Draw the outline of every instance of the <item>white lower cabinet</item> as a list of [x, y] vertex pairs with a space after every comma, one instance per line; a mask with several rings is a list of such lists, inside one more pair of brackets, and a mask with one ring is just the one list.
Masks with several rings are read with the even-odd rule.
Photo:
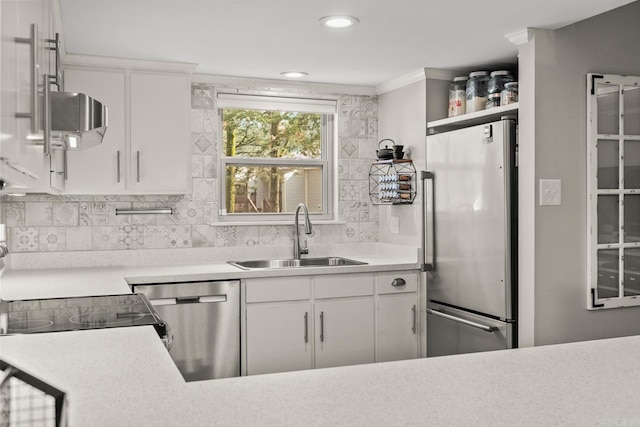
[[251, 375], [267, 373], [313, 369], [312, 345], [309, 333], [309, 323], [311, 319], [311, 304], [307, 301], [303, 302], [285, 302], [254, 304], [248, 304], [246, 312], [247, 322], [247, 373]]
[[316, 356], [315, 367], [321, 368], [370, 363], [375, 362], [374, 331], [374, 306], [373, 297], [366, 298], [344, 299], [316, 301], [315, 306], [315, 318], [316, 322], [315, 333]]
[[420, 327], [420, 317], [418, 283], [418, 274], [414, 272], [401, 272], [399, 273], [386, 273], [378, 275], [377, 279], [378, 309], [377, 315], [378, 327], [378, 362], [413, 359], [419, 357]]
[[419, 342], [418, 315], [418, 299], [417, 294], [388, 295], [380, 297], [378, 305], [378, 343], [379, 349], [378, 362], [413, 359], [418, 357]]
[[[419, 321], [418, 272], [410, 272], [371, 274], [364, 273], [246, 279], [244, 283], [246, 318], [245, 346], [246, 374], [250, 375], [360, 364], [414, 358], [418, 357], [420, 319]], [[405, 284], [398, 285], [396, 279], [402, 279]]]

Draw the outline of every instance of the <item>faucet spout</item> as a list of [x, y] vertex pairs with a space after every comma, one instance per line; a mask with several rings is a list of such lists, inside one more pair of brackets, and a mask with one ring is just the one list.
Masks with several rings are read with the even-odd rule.
[[308, 209], [304, 203], [299, 203], [295, 210], [294, 221], [294, 240], [293, 255], [293, 259], [299, 260], [302, 254], [308, 254], [309, 251], [307, 247], [302, 248], [300, 244], [299, 221], [299, 213], [302, 208], [304, 216], [304, 220], [305, 232], [308, 235], [312, 233], [312, 225], [309, 219]]

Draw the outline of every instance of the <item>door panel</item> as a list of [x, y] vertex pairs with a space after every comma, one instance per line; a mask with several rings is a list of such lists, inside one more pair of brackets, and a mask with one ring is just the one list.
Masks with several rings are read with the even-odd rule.
[[378, 341], [379, 349], [378, 362], [413, 359], [418, 358], [418, 346], [419, 328], [418, 297], [417, 293], [381, 296], [378, 303]]
[[350, 299], [325, 301], [317, 301], [315, 305], [315, 322], [316, 368], [320, 368], [370, 363], [374, 363], [374, 309], [373, 298]]
[[247, 375], [313, 369], [311, 323], [312, 319], [311, 304], [307, 302], [301, 302], [285, 303], [247, 304]]

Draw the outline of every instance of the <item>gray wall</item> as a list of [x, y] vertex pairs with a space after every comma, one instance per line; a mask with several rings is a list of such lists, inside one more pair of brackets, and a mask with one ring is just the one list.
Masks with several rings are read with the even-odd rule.
[[[640, 76], [640, 24], [640, 1], [555, 31], [534, 30], [532, 39], [521, 47], [519, 61], [521, 86], [534, 88], [520, 95], [521, 151], [520, 155], [521, 209], [530, 209], [521, 216], [521, 239], [533, 237], [521, 245], [521, 330], [523, 337], [538, 345], [640, 334], [640, 307], [587, 311], [586, 230], [587, 185], [586, 180], [587, 147], [586, 136], [586, 73], [593, 72]], [[539, 206], [537, 198], [538, 180], [548, 178], [562, 180], [562, 206]]]
[[[425, 79], [379, 95], [378, 100], [379, 115], [378, 120], [378, 133], [379, 139], [390, 138], [397, 144], [404, 145], [405, 151], [410, 148], [412, 161], [417, 171], [424, 170], [424, 144], [426, 125], [426, 82]], [[420, 198], [419, 191], [413, 205], [381, 206], [379, 212], [379, 241], [389, 243], [420, 246]], [[390, 216], [399, 217], [399, 234], [390, 234]]]

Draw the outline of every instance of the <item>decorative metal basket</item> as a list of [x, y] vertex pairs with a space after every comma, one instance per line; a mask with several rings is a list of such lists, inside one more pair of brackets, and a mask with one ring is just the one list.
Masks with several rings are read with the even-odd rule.
[[0, 427], [44, 426], [63, 427], [67, 426], [65, 393], [45, 382], [19, 369], [0, 359], [0, 418]]

